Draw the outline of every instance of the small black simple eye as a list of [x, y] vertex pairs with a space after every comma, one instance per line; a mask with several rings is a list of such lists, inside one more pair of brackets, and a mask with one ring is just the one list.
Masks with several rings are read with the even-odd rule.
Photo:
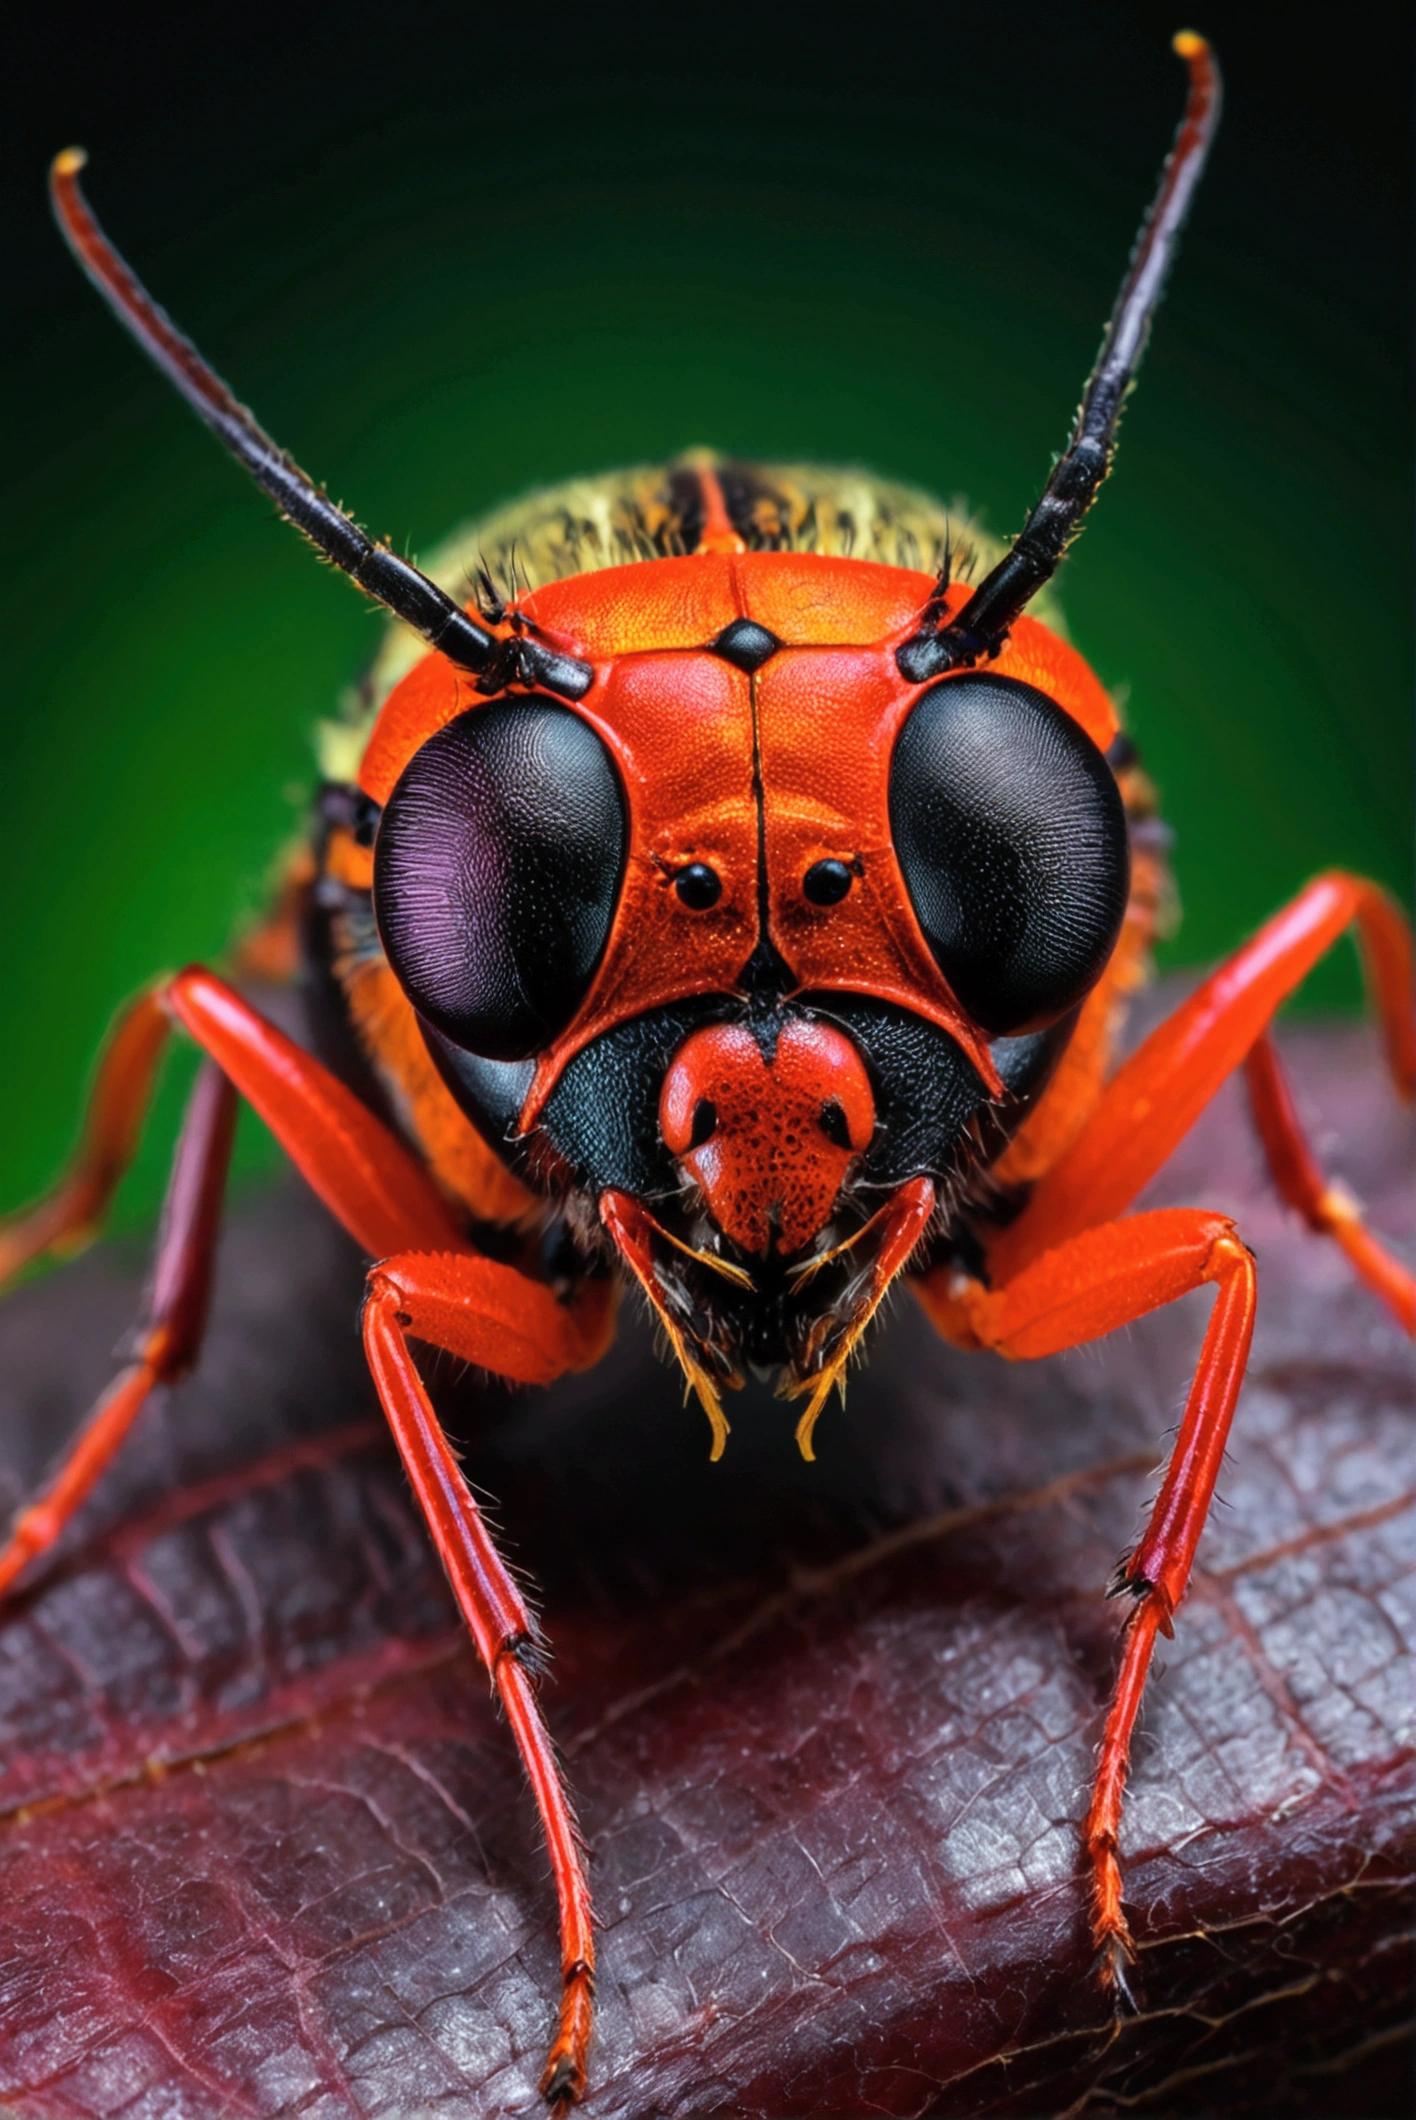
[[820, 907], [828, 907], [840, 903], [850, 891], [853, 878], [851, 869], [847, 864], [837, 859], [828, 858], [818, 861], [808, 869], [803, 881], [804, 894], [810, 903]]
[[689, 909], [697, 911], [710, 909], [719, 900], [722, 890], [721, 879], [707, 863], [695, 862], [684, 868], [675, 878], [675, 888], [680, 901]]
[[1075, 1005], [1094, 984], [1115, 946], [1129, 893], [1129, 849], [1125, 813], [1115, 781], [1100, 751], [1052, 699], [1019, 680], [970, 671], [934, 685], [917, 700], [898, 736], [891, 766], [889, 805], [894, 844], [915, 913], [943, 973], [976, 1022], [995, 1035], [1042, 1027]]
[[459, 1050], [493, 1061], [518, 1061], [545, 1049], [571, 1022], [587, 993], [610, 932], [624, 868], [627, 833], [625, 806], [613, 760], [594, 728], [560, 703], [528, 697], [470, 709], [439, 730], [410, 760], [384, 809], [375, 849], [374, 905], [380, 936], [393, 969], [419, 1014]]

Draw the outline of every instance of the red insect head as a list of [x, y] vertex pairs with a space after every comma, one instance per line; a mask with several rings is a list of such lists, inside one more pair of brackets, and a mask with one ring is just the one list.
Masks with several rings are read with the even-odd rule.
[[[817, 1407], [883, 1289], [879, 1268], [920, 1218], [920, 1180], [942, 1199], [947, 1173], [965, 1180], [982, 1128], [1007, 1133], [1041, 1087], [1075, 1009], [1111, 953], [1128, 894], [1126, 820], [1104, 752], [1117, 731], [1113, 703], [1080, 656], [1040, 622], [1019, 616], [986, 669], [912, 671], [934, 582], [910, 570], [814, 554], [748, 552], [729, 522], [705, 553], [550, 582], [509, 610], [500, 635], [581, 672], [573, 699], [530, 684], [496, 692], [440, 655], [426, 656], [388, 698], [359, 770], [362, 793], [379, 809], [373, 892], [382, 943], [453, 1095], [517, 1170], [584, 1199], [650, 1295], [718, 1427], [716, 1388], [740, 1381], [744, 1363], [773, 1365]], [[931, 642], [977, 593], [952, 582], [930, 611]], [[729, 521], [716, 473], [700, 468], [705, 518]]]

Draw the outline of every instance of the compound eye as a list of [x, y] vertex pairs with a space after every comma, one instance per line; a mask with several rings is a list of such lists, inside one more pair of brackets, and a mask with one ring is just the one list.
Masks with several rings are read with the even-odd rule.
[[940, 682], [920, 697], [899, 732], [891, 767], [890, 815], [895, 847], [914, 910], [941, 970], [975, 1021], [994, 1035], [1041, 1027], [1075, 1005], [1095, 982], [1115, 946], [1129, 891], [1129, 849], [1124, 807], [1104, 757], [1077, 726], [1047, 695], [1017, 680], [972, 671]]
[[568, 1026], [584, 999], [609, 936], [625, 864], [626, 812], [618, 774], [603, 742], [587, 722], [555, 702], [531, 698], [473, 708], [439, 730], [410, 760], [385, 806], [375, 849], [374, 905], [381, 938], [397, 978], [418, 1012], [457, 1047], [489, 1059], [518, 1061], [542, 1050]]

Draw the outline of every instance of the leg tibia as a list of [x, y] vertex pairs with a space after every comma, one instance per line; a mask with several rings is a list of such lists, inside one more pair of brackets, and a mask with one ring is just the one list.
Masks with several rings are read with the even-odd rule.
[[1168, 1635], [1170, 1618], [1184, 1594], [1198, 1542], [1209, 1511], [1251, 1345], [1256, 1303], [1256, 1275], [1253, 1257], [1230, 1228], [1217, 1237], [1204, 1264], [1203, 1279], [1216, 1283], [1216, 1298], [1177, 1439], [1141, 1541], [1119, 1572], [1117, 1587], [1156, 1601], [1161, 1627]]
[[521, 1592], [502, 1562], [434, 1412], [408, 1350], [399, 1296], [377, 1270], [371, 1281], [363, 1318], [364, 1344], [372, 1375], [421, 1512], [426, 1520], [460, 1608], [483, 1661], [494, 1677], [503, 1656], [537, 1640], [536, 1624]]
[[1123, 1878], [1119, 1850], [1119, 1830], [1130, 1759], [1130, 1737], [1138, 1716], [1157, 1632], [1169, 1631], [1160, 1603], [1146, 1598], [1133, 1609], [1124, 1632], [1122, 1659], [1110, 1705], [1083, 1836], [1092, 1879], [1092, 1931], [1098, 1954], [1097, 1967], [1104, 1984], [1126, 1990], [1125, 1967], [1135, 1953], [1123, 1905]]

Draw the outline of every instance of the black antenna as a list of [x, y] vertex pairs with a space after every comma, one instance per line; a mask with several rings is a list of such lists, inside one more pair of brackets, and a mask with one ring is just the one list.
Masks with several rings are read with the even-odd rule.
[[537, 682], [575, 699], [587, 691], [594, 672], [587, 666], [524, 637], [511, 642], [500, 640], [475, 623], [452, 597], [414, 566], [374, 540], [280, 449], [161, 309], [107, 239], [88, 206], [78, 180], [88, 156], [75, 147], [56, 156], [50, 174], [51, 198], [58, 223], [75, 257], [122, 324], [193, 409], [309, 541], [368, 594], [450, 659], [500, 686], [509, 682]]
[[923, 615], [922, 629], [900, 648], [896, 657], [903, 676], [917, 683], [996, 654], [1020, 612], [1053, 575], [1110, 469], [1123, 405], [1138, 366], [1185, 217], [1208, 153], [1221, 108], [1221, 80], [1211, 49], [1206, 39], [1188, 30], [1176, 35], [1172, 46], [1189, 67], [1189, 91], [1183, 117], [1112, 312], [1064, 455], [1058, 460], [1040, 498], [1010, 551], [987, 575], [951, 622], [938, 626], [949, 581], [941, 577]]

